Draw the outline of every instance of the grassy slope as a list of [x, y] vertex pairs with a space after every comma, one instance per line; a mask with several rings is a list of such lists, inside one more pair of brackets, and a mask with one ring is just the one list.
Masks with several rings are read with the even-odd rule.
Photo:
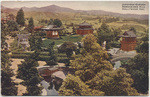
[[68, 41], [72, 42], [76, 42], [81, 41], [82, 37], [83, 36], [77, 35], [72, 35], [68, 36], [61, 36], [62, 39], [49, 39], [43, 40], [43, 46], [46, 47], [52, 42], [54, 41], [55, 43], [55, 47], [54, 47], [55, 49], [57, 44], [58, 45]]

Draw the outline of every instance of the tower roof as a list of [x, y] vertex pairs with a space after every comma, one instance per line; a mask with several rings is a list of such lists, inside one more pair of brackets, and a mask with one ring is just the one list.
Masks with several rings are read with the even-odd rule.
[[135, 33], [132, 31], [126, 31], [123, 33], [124, 34], [120, 36], [122, 37], [136, 37]]
[[79, 24], [79, 26], [92, 26], [92, 25], [84, 21], [83, 23]]

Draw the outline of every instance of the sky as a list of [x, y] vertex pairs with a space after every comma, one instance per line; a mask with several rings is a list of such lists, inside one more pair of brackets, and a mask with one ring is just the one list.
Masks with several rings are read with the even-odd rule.
[[[132, 14], [148, 14], [149, 12], [149, 8], [148, 10], [149, 6], [148, 1], [31, 1], [33, 2], [29, 1], [23, 1], [20, 0], [16, 1], [2, 1], [1, 4], [6, 7], [10, 8], [14, 8], [29, 7], [43, 7], [51, 5], [55, 5], [63, 7], [65, 7], [77, 10], [101, 10], [113, 12], [125, 14], [129, 13]], [[146, 7], [142, 10], [122, 10], [122, 4], [144, 4], [144, 7]]]

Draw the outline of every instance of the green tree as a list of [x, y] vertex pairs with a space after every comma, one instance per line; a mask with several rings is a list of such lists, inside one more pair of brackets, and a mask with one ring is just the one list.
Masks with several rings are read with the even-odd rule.
[[77, 47], [74, 43], [70, 42], [65, 42], [58, 48], [59, 52], [63, 53], [67, 53], [66, 54], [69, 59], [72, 55], [74, 50], [75, 52], [77, 49]]
[[104, 23], [103, 22], [100, 28], [99, 28], [97, 32], [98, 32], [97, 39], [98, 37], [98, 42], [101, 46], [105, 40], [107, 42], [106, 47], [108, 47], [107, 49], [109, 49], [109, 46], [108, 46], [109, 42], [113, 41], [113, 34], [111, 30], [109, 27], [107, 27], [109, 26]]
[[37, 60], [38, 56], [39, 56], [39, 53], [40, 52], [36, 51], [34, 53], [29, 56], [30, 57], [23, 59], [26, 60], [22, 62], [22, 64], [18, 66], [17, 77], [18, 78], [22, 79], [23, 81], [22, 80], [21, 84], [27, 87], [27, 92], [22, 95], [26, 96], [40, 96], [41, 94], [41, 90], [42, 88], [38, 86], [40, 84], [41, 80], [41, 78], [39, 76], [38, 71], [36, 67], [40, 65], [38, 64]]
[[29, 38], [29, 42], [31, 51], [36, 50], [41, 50], [42, 41], [42, 37], [37, 34], [32, 34]]
[[24, 15], [24, 11], [22, 9], [22, 8], [17, 12], [16, 21], [19, 25], [24, 26], [25, 22]]
[[32, 16], [29, 20], [28, 26], [28, 30], [31, 34], [33, 32], [34, 26], [34, 22]]
[[[120, 68], [116, 70], [114, 70], [112, 65], [108, 60], [108, 56], [106, 51], [97, 43], [97, 39], [91, 34], [88, 35], [82, 39], [83, 46], [83, 50], [80, 52], [84, 52], [84, 54], [79, 56], [70, 62], [71, 67], [69, 67], [75, 70], [74, 76], [76, 77], [70, 79], [73, 79], [71, 80], [65, 80], [59, 91], [60, 95], [98, 95], [113, 96], [138, 95], [137, 91], [133, 88], [131, 86], [133, 82], [132, 78], [131, 78], [130, 74], [126, 73], [126, 70], [122, 68]], [[79, 91], [83, 90], [79, 87], [83, 87], [79, 84], [85, 85], [89, 88], [85, 89], [83, 89], [86, 93], [81, 94]], [[95, 93], [88, 94], [87, 92], [91, 91], [95, 91]], [[69, 79], [68, 77], [65, 79]], [[78, 84], [77, 82], [78, 80]], [[96, 92], [97, 90], [97, 94]]]
[[62, 24], [61, 20], [57, 19], [56, 18], [53, 22], [53, 24], [57, 26], [57, 27], [61, 27], [62, 25]]
[[7, 28], [9, 32], [14, 31], [18, 31], [18, 24], [14, 21], [7, 21], [7, 25], [9, 25], [7, 27], [9, 28]]
[[10, 58], [8, 54], [9, 52], [7, 49], [7, 44], [5, 40], [6, 40], [6, 35], [3, 33], [5, 33], [5, 29], [3, 29], [5, 27], [2, 27], [2, 32], [0, 33], [2, 33], [1, 40], [1, 94], [4, 96], [16, 96], [18, 92], [17, 93], [18, 88], [14, 85], [16, 85], [13, 81], [11, 77], [15, 76], [14, 75], [14, 74], [11, 68], [10, 69], [11, 63]]
[[136, 29], [133, 27], [132, 26], [129, 30], [129, 31], [133, 31], [136, 35]]
[[48, 50], [49, 54], [49, 58], [47, 58], [47, 62], [46, 60], [47, 65], [52, 66], [53, 65], [57, 65], [57, 58], [54, 51], [54, 47], [55, 43], [53, 42], [49, 44]]
[[115, 41], [118, 41], [119, 39], [119, 34], [122, 32], [121, 29], [113, 29], [114, 36], [113, 37]]
[[[92, 95], [99, 96], [103, 96], [104, 94], [105, 93], [97, 90], [93, 90], [89, 88], [89, 86], [84, 83], [79, 77], [71, 75], [72, 74], [68, 74], [67, 77], [59, 90], [59, 95], [61, 96], [65, 96], [63, 95], [68, 96], [83, 96], [81, 95], [88, 96], [94, 96]], [[67, 91], [64, 91], [65, 90]]]
[[48, 25], [53, 25], [54, 24], [54, 20], [52, 19], [50, 19]]

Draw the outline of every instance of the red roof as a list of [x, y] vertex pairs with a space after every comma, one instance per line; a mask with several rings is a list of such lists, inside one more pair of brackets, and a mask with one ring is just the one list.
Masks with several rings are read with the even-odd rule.
[[34, 27], [34, 29], [40, 29], [44, 27], [45, 26], [38, 26]]

